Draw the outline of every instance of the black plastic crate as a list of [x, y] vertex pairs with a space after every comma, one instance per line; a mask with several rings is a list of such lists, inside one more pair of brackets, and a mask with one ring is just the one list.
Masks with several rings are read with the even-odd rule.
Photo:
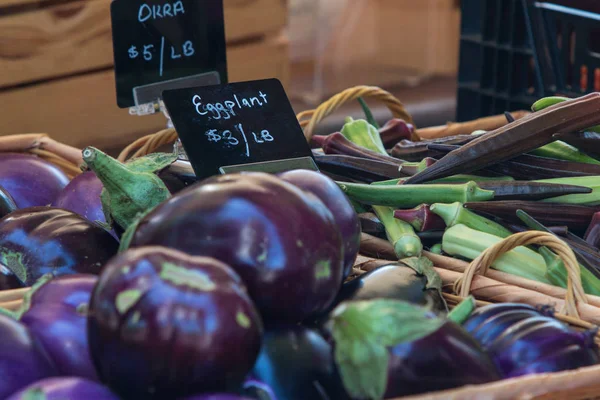
[[545, 2], [529, 0], [462, 0], [462, 16], [458, 88], [457, 121], [463, 121], [500, 113], [510, 110], [529, 109], [532, 103], [541, 97], [558, 94], [573, 97], [594, 91], [600, 91], [600, 0], [554, 0]]

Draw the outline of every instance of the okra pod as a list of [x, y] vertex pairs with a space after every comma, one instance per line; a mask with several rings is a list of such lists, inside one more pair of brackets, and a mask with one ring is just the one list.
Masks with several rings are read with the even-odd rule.
[[358, 157], [385, 162], [398, 165], [401, 165], [403, 161], [397, 158], [391, 156], [367, 149], [354, 143], [346, 138], [345, 136], [338, 132], [315, 139], [321, 146], [325, 154], [337, 154]]
[[377, 160], [373, 160], [360, 157], [356, 157], [343, 155], [314, 155], [315, 161], [320, 170], [330, 172], [356, 180], [369, 183], [384, 180], [402, 177], [404, 176], [399, 172], [397, 165]]
[[[567, 287], [567, 272], [563, 262], [560, 257], [547, 248], [543, 247], [538, 251], [543, 258], [545, 263], [546, 263], [547, 277], [553, 285], [565, 288]], [[583, 288], [586, 294], [600, 296], [600, 280], [585, 268], [580, 268], [581, 272], [581, 279]]]
[[532, 216], [543, 224], [566, 225], [571, 230], [577, 231], [586, 229], [594, 213], [600, 211], [600, 207], [593, 207], [578, 205], [540, 202], [536, 201], [521, 201], [509, 200], [509, 201], [475, 202], [465, 203], [464, 207], [475, 212], [499, 217], [508, 221], [519, 223], [521, 222], [516, 215], [516, 211], [520, 209]]
[[399, 208], [415, 207], [421, 204], [430, 204], [436, 202], [450, 203], [455, 202], [485, 201], [494, 199], [494, 195], [493, 191], [481, 189], [475, 182], [471, 182], [464, 184], [452, 184], [448, 185], [442, 184], [420, 185], [397, 185], [393, 186], [379, 185], [369, 185], [337, 182], [341, 189], [351, 198], [365, 204], [384, 206]]
[[441, 218], [436, 214], [432, 213], [428, 204], [422, 204], [412, 209], [403, 209], [394, 211], [394, 217], [410, 224], [417, 232], [437, 230], [443, 230], [446, 226], [442, 218]]
[[564, 184], [536, 182], [520, 181], [481, 181], [477, 183], [480, 188], [493, 191], [495, 200], [538, 200], [550, 198], [555, 198], [558, 196], [578, 194], [588, 194], [593, 192], [589, 187]]
[[555, 141], [532, 151], [529, 153], [538, 156], [581, 163], [595, 164], [593, 165], [600, 165], [600, 161], [582, 152], [575, 147], [562, 141]]
[[436, 203], [431, 206], [431, 212], [441, 217], [444, 221], [447, 227], [451, 227], [462, 224], [472, 229], [494, 235], [503, 238], [510, 236], [512, 233], [501, 225], [491, 220], [477, 214], [463, 207], [463, 204], [456, 202], [451, 204]]
[[[532, 106], [532, 111], [537, 112], [541, 111], [545, 109], [559, 104], [568, 101], [572, 99], [560, 96], [549, 96], [536, 101]], [[596, 132], [600, 132], [600, 126], [591, 126], [593, 127], [588, 127], [588, 131]]]
[[423, 247], [419, 238], [415, 233], [414, 229], [407, 223], [403, 221], [395, 219], [393, 215], [393, 208], [382, 206], [373, 206], [373, 209], [381, 222], [384, 225], [389, 242], [392, 243], [395, 253], [399, 259], [416, 256], [420, 256]]
[[559, 133], [554, 135], [555, 138], [563, 141], [581, 150], [585, 153], [591, 156], [596, 157], [600, 157], [600, 134], [595, 132], [573, 132], [569, 133]]
[[407, 179], [406, 183], [414, 184], [460, 173], [468, 173], [514, 157], [532, 150], [553, 141], [553, 134], [557, 132], [581, 130], [600, 123], [600, 93], [593, 93], [588, 95], [552, 106], [544, 110], [526, 116], [514, 122], [481, 136], [446, 155], [431, 167]]
[[[464, 225], [460, 224], [447, 229], [443, 237], [442, 246], [444, 252], [454, 256], [459, 256], [467, 259], [472, 260], [479, 256], [484, 250], [500, 242], [502, 238], [486, 233], [472, 229]], [[536, 281], [551, 284], [550, 280], [546, 276], [546, 265], [543, 258], [536, 252], [524, 247], [520, 246], [499, 257], [492, 265], [494, 269]]]
[[437, 243], [430, 247], [430, 252], [436, 254], [442, 254], [442, 243]]
[[380, 237], [383, 234], [385, 234], [385, 228], [381, 222], [374, 213], [369, 212], [359, 213], [358, 215], [361, 226], [361, 231], [368, 234]]
[[560, 196], [543, 200], [545, 202], [561, 203], [572, 204], [587, 205], [591, 206], [600, 205], [600, 176], [587, 176], [583, 177], [560, 178], [537, 180], [537, 182], [549, 183], [566, 184], [585, 186], [592, 189], [592, 192], [585, 194], [575, 194]]
[[362, 119], [356, 120], [350, 117], [346, 117], [346, 122], [341, 131], [342, 135], [352, 142], [369, 150], [385, 155], [387, 155], [386, 151], [380, 138], [377, 129], [366, 121]]
[[392, 156], [409, 161], [419, 161], [426, 157], [431, 157], [435, 158], [438, 156], [446, 154], [429, 149], [429, 144], [463, 144], [473, 140], [477, 137], [469, 135], [459, 135], [457, 136], [453, 136], [415, 142], [410, 140], [401, 140], [392, 148], [391, 152]]
[[408, 123], [401, 119], [397, 118], [393, 118], [385, 123], [379, 130], [380, 137], [383, 143], [386, 148], [393, 146], [400, 141], [405, 139], [410, 140], [414, 133], [414, 127], [412, 124]]
[[590, 245], [596, 248], [600, 248], [600, 212], [596, 212], [593, 216], [584, 236], [585, 241]]

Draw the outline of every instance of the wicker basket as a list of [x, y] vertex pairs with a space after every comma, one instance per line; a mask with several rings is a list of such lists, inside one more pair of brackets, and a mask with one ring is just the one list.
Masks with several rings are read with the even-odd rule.
[[[401, 398], [414, 400], [471, 399], [484, 400], [505, 399], [567, 399], [572, 400], [600, 398], [600, 365], [581, 369], [558, 373], [533, 375], [505, 380], [483, 385], [472, 385], [453, 390]], [[591, 324], [578, 318], [577, 304], [586, 301], [580, 281], [578, 265], [571, 250], [565, 243], [551, 235], [538, 232], [525, 232], [510, 236], [495, 246], [488, 249], [472, 262], [461, 280], [450, 288], [444, 295], [451, 307], [468, 294], [473, 276], [478, 273], [484, 275], [495, 258], [513, 248], [521, 245], [538, 243], [548, 246], [559, 254], [569, 269], [569, 283], [565, 300], [565, 307], [557, 317], [577, 328], [590, 329]], [[21, 152], [35, 154], [57, 165], [71, 178], [81, 173], [81, 150], [54, 141], [45, 134], [26, 134], [0, 137], [0, 152]], [[413, 121], [400, 101], [384, 90], [374, 87], [359, 86], [345, 91], [333, 97], [315, 109], [298, 114], [299, 121], [303, 127], [307, 141], [311, 139], [316, 125], [344, 103], [360, 97], [370, 97], [384, 102], [395, 117], [404, 118], [408, 123]], [[507, 123], [503, 115], [473, 121], [417, 130], [413, 140], [469, 133], [478, 129], [495, 129]], [[141, 138], [125, 148], [118, 157], [122, 161], [154, 152], [163, 145], [174, 142], [177, 138], [175, 129], [167, 129]], [[23, 296], [30, 288], [0, 291], [0, 307], [14, 310], [20, 306]], [[516, 117], [521, 117], [525, 112], [518, 112]], [[486, 304], [478, 300], [478, 305]]]

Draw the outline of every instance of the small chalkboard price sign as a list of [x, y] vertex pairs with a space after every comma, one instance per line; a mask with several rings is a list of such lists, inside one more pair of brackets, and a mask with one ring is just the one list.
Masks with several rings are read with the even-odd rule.
[[197, 176], [202, 178], [217, 174], [222, 167], [308, 157], [312, 160], [312, 153], [281, 83], [276, 78], [238, 83], [169, 90], [163, 92], [163, 100]]
[[226, 53], [223, 10], [223, 0], [114, 0], [111, 4], [111, 13], [117, 99], [118, 106], [123, 108], [137, 105], [133, 89], [161, 82], [175, 80], [186, 77], [207, 75], [211, 77], [207, 82], [218, 83], [227, 82]]

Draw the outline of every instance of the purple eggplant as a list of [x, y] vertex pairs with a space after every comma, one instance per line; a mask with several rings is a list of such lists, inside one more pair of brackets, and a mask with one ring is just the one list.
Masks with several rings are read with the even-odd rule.
[[33, 337], [26, 327], [19, 321], [0, 313], [0, 336], [2, 339], [0, 342], [0, 377], [0, 398], [4, 399], [30, 384], [39, 380], [57, 375], [56, 369], [49, 357], [40, 345]]
[[177, 160], [158, 172], [158, 176], [165, 184], [172, 194], [176, 193], [195, 183], [199, 180], [196, 176], [190, 162], [185, 160]]
[[539, 311], [531, 307], [511, 303], [509, 304], [490, 305], [482, 308], [469, 318], [464, 325], [494, 360], [504, 378], [520, 376], [535, 373], [558, 372], [598, 364], [600, 360], [594, 340], [596, 329], [580, 333], [550, 316], [551, 310], [547, 309]]
[[92, 290], [98, 278], [93, 275], [76, 274], [45, 280], [35, 285], [33, 290], [26, 295], [25, 307], [20, 313], [20, 320], [40, 343], [49, 355], [61, 376], [81, 377], [97, 381], [97, 376], [89, 354], [86, 328], [87, 320], [86, 312]]
[[279, 174], [281, 179], [293, 184], [301, 189], [311, 193], [318, 197], [332, 213], [343, 239], [344, 255], [344, 279], [349, 276], [353, 265], [359, 250], [361, 227], [358, 217], [352, 205], [344, 193], [334, 181], [320, 173], [307, 170], [295, 170]]
[[273, 391], [278, 400], [295, 400], [330, 400], [347, 399], [348, 397], [343, 387], [333, 361], [331, 345], [321, 336], [317, 332], [301, 326], [279, 328], [265, 333], [260, 354], [250, 375], [268, 385]]
[[156, 247], [144, 247], [123, 252], [106, 264], [93, 292], [89, 307], [88, 336], [91, 355], [100, 379], [119, 395], [134, 399], [172, 399], [204, 392], [219, 392], [239, 389], [257, 357], [261, 343], [262, 323], [238, 275], [224, 263], [208, 257], [193, 257], [172, 249]]
[[142, 219], [132, 236], [131, 247], [158, 245], [180, 250], [189, 254], [213, 257], [231, 266], [242, 278], [266, 322], [299, 322], [314, 314], [324, 311], [333, 301], [342, 282], [343, 270], [343, 249], [341, 235], [331, 212], [317, 197], [272, 175], [261, 173], [244, 173], [218, 176], [203, 181], [175, 195], [157, 207]]
[[447, 308], [441, 293], [441, 286], [435, 287], [434, 283], [429, 281], [428, 277], [416, 271], [411, 267], [401, 262], [391, 263], [381, 266], [346, 283], [342, 287], [334, 304], [336, 305], [344, 301], [355, 300], [370, 300], [380, 298], [397, 299], [423, 306], [429, 305], [432, 310], [437, 313], [447, 313]]
[[14, 211], [18, 209], [18, 208], [14, 200], [7, 190], [6, 190], [0, 186], [0, 218], [1, 218]]
[[88, 171], [74, 178], [62, 191], [53, 202], [51, 206], [68, 210], [80, 215], [92, 222], [98, 221], [105, 224], [106, 220], [102, 208], [100, 197], [103, 187], [102, 183], [96, 176], [94, 172]]
[[13, 198], [18, 208], [24, 208], [34, 206], [45, 206], [51, 204], [69, 182], [69, 178], [57, 167], [49, 162], [33, 155], [13, 153], [0, 153], [0, 184]]
[[393, 347], [389, 351], [388, 380], [385, 398], [423, 393], [459, 387], [466, 385], [487, 383], [499, 379], [499, 375], [495, 366], [492, 361], [479, 346], [475, 340], [457, 324], [447, 321], [443, 326], [433, 333], [414, 342], [402, 343]]
[[7, 400], [74, 400], [78, 399], [83, 400], [118, 400], [120, 399], [107, 388], [95, 382], [76, 377], [58, 377], [54, 378], [47, 378], [34, 383], [30, 385], [9, 397]]
[[278, 400], [274, 393], [273, 389], [265, 383], [256, 379], [251, 378], [247, 378], [243, 385], [243, 394], [255, 400]]
[[492, 360], [472, 337], [459, 325], [448, 319], [436, 317], [429, 309], [394, 299], [377, 299], [342, 302], [331, 314], [325, 326], [333, 338], [336, 364], [346, 391], [354, 398], [392, 398], [454, 388], [471, 384], [481, 384], [499, 379], [500, 375]]
[[49, 272], [55, 276], [77, 273], [97, 274], [104, 263], [116, 253], [119, 245], [116, 239], [106, 230], [76, 214], [63, 209], [48, 207], [31, 207], [18, 210], [0, 219], [0, 263], [10, 269], [23, 285], [30, 286], [42, 276]]

